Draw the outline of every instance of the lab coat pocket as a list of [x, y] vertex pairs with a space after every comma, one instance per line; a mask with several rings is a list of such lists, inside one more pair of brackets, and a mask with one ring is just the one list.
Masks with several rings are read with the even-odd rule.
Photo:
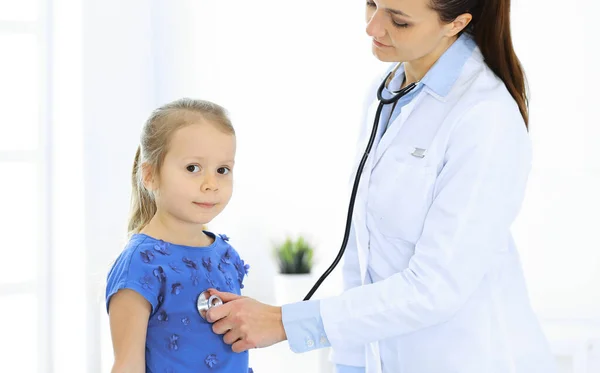
[[393, 156], [384, 154], [371, 174], [368, 201], [370, 214], [374, 219], [377, 228], [381, 234], [395, 238], [399, 238], [412, 243], [416, 243], [422, 232], [424, 221], [432, 201], [433, 189], [436, 177], [436, 170], [433, 166], [411, 163]]

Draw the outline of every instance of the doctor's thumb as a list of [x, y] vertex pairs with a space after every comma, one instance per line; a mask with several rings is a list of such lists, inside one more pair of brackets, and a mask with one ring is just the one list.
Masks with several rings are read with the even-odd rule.
[[236, 294], [225, 292], [221, 292], [215, 289], [210, 288], [212, 289], [208, 289], [210, 296], [216, 295], [217, 296], [225, 303], [235, 300], [236, 299], [243, 298], [245, 297]]

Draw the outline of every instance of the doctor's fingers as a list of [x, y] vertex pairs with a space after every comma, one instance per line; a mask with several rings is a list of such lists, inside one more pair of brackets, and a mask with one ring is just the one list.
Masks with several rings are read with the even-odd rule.
[[225, 303], [223, 304], [209, 309], [206, 314], [206, 320], [211, 323], [215, 323], [227, 317], [231, 314], [232, 310], [232, 303]]
[[235, 329], [238, 326], [233, 322], [233, 318], [228, 315], [212, 324], [212, 329], [215, 334], [217, 334], [222, 335], [226, 333], [231, 330]]
[[246, 339], [242, 339], [235, 342], [232, 346], [232, 350], [237, 353], [243, 352], [248, 350], [250, 349], [257, 348], [257, 345], [251, 342], [250, 340]]
[[242, 328], [236, 328], [230, 330], [224, 334], [223, 339], [224, 343], [231, 345], [240, 340], [244, 339], [245, 335], [246, 334], [242, 332]]

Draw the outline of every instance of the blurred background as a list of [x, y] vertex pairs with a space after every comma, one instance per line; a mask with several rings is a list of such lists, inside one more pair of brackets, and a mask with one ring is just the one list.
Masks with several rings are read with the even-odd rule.
[[[29, 373], [110, 372], [112, 351], [104, 300], [104, 283], [108, 269], [125, 244], [133, 158], [143, 122], [154, 108], [184, 95], [218, 102], [229, 110], [239, 138], [234, 196], [227, 210], [207, 227], [227, 236], [251, 268], [244, 293], [267, 303], [283, 303], [276, 290], [279, 269], [272, 254], [273, 245], [287, 237], [305, 237], [315, 249], [315, 263], [309, 281], [315, 280], [335, 257], [343, 235], [350, 175], [363, 98], [370, 79], [383, 67], [370, 53], [370, 41], [364, 30], [364, 1], [337, 0], [314, 2], [250, 1], [64, 0], [0, 0], [0, 230], [2, 266], [0, 272], [0, 371]], [[531, 95], [531, 136], [534, 146], [534, 165], [521, 215], [513, 228], [520, 250], [533, 305], [544, 326], [562, 372], [581, 373], [600, 372], [600, 245], [596, 236], [600, 228], [600, 72], [600, 44], [597, 31], [598, 3], [592, 0], [513, 0], [513, 41], [529, 80]], [[250, 360], [255, 372], [331, 372], [325, 350], [294, 356], [283, 342], [272, 348], [252, 351]], [[341, 290], [340, 270], [336, 270], [313, 298], [332, 296]], [[309, 282], [290, 282], [290, 295], [300, 300], [310, 288]]]

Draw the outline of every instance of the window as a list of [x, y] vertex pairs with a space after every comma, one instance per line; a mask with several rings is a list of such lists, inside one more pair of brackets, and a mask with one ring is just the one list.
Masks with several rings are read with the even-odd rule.
[[4, 337], [0, 341], [0, 371], [17, 371], [26, 373], [43, 372], [49, 361], [49, 324], [46, 311], [49, 305], [48, 262], [49, 245], [48, 192], [48, 157], [47, 60], [46, 3], [42, 0], [22, 0], [18, 1], [0, 0], [0, 83], [0, 108], [2, 115], [0, 126], [0, 222], [2, 229], [2, 259], [5, 264], [0, 272], [0, 328]]

